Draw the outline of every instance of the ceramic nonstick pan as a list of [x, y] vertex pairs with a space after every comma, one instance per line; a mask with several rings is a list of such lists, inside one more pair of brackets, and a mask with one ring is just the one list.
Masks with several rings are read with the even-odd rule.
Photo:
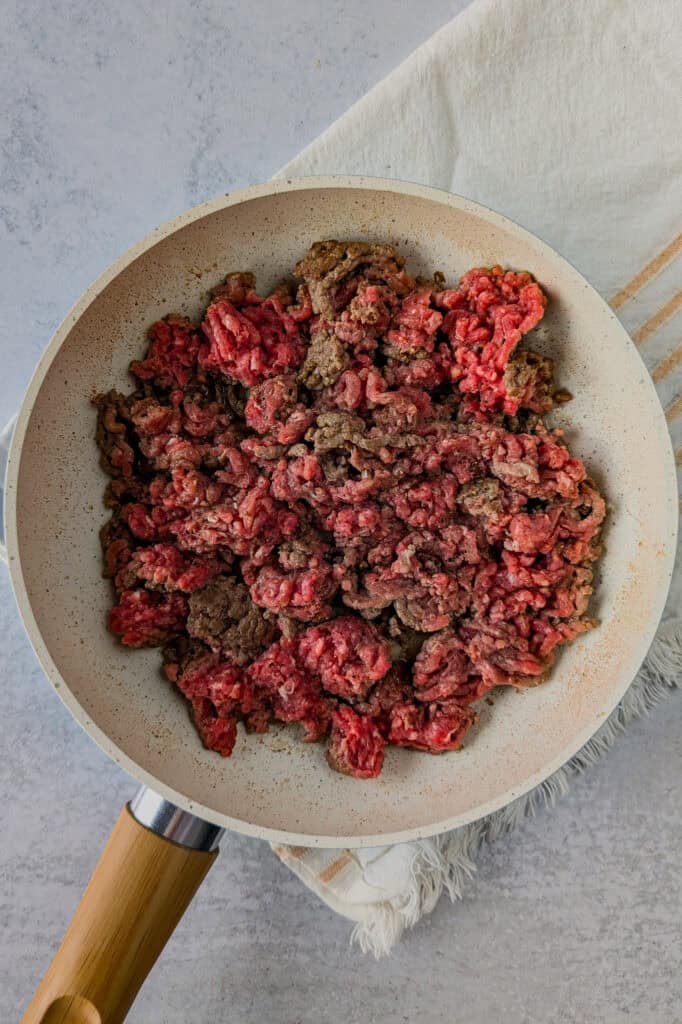
[[[78, 722], [115, 761], [147, 787], [133, 809], [125, 808], [67, 936], [25, 1020], [108, 1022], [122, 1020], [137, 989], [212, 860], [220, 827], [271, 840], [329, 847], [398, 842], [451, 829], [495, 810], [543, 781], [585, 743], [624, 694], [647, 650], [663, 609], [673, 562], [677, 517], [677, 489], [670, 440], [658, 399], [638, 353], [614, 314], [578, 272], [547, 245], [504, 217], [463, 198], [416, 185], [379, 179], [323, 177], [274, 182], [220, 197], [172, 220], [125, 254], [90, 287], [57, 331], [35, 371], [18, 419], [8, 467], [6, 513], [9, 564], [18, 604], [32, 643], [50, 681]], [[129, 652], [118, 645], [104, 627], [111, 592], [100, 574], [99, 528], [107, 516], [101, 502], [104, 481], [94, 443], [93, 394], [110, 388], [129, 389], [128, 362], [141, 354], [146, 326], [169, 310], [197, 317], [210, 291], [231, 269], [252, 269], [262, 289], [279, 281], [315, 240], [332, 237], [390, 241], [400, 246], [414, 271], [443, 270], [450, 282], [471, 266], [498, 263], [530, 270], [549, 292], [548, 312], [533, 346], [556, 359], [558, 379], [575, 397], [554, 416], [607, 497], [610, 511], [596, 604], [601, 626], [563, 652], [547, 684], [522, 694], [503, 693], [492, 714], [484, 704], [480, 725], [462, 753], [437, 757], [391, 748], [379, 780], [357, 781], [329, 771], [319, 745], [303, 745], [277, 729], [263, 736], [240, 736], [236, 756], [225, 760], [202, 747], [182, 701], [158, 676], [158, 652]]]

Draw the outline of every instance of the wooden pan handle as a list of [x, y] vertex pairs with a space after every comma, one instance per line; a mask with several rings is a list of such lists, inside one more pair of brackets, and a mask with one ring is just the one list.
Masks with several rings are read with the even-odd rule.
[[216, 857], [217, 851], [208, 852], [188, 848], [156, 834], [139, 823], [125, 806], [90, 880], [63, 941], [22, 1020], [22, 1024], [118, 1024], [123, 1021], [141, 986]]

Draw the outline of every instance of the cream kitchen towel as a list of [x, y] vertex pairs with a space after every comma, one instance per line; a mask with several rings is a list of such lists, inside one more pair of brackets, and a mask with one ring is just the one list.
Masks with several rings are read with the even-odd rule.
[[[457, 192], [507, 214], [542, 237], [576, 265], [611, 302], [635, 341], [655, 382], [668, 417], [679, 464], [682, 460], [682, 135], [680, 128], [682, 21], [676, 0], [478, 0], [442, 29], [280, 172], [280, 176], [326, 173], [358, 173], [408, 179]], [[387, 952], [404, 929], [432, 909], [444, 889], [454, 898], [473, 869], [476, 848], [564, 790], [571, 776], [599, 757], [629, 720], [679, 684], [682, 662], [679, 625], [672, 616], [682, 589], [678, 573], [662, 629], [637, 680], [604, 728], [573, 761], [532, 794], [490, 817], [443, 837], [387, 848], [339, 852], [277, 847], [280, 858], [334, 909], [357, 922], [354, 938], [377, 955]]]

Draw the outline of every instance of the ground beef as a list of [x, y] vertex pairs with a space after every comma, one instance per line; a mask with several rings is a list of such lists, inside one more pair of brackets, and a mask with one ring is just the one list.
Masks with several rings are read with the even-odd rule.
[[310, 390], [317, 391], [334, 384], [340, 375], [350, 364], [350, 358], [342, 341], [334, 334], [326, 330], [319, 329], [311, 335], [307, 355], [299, 373], [300, 381]]
[[189, 557], [170, 544], [153, 544], [147, 547], [140, 547], [131, 551], [128, 562], [119, 569], [115, 579], [117, 588], [126, 589], [133, 585], [136, 580], [145, 581], [148, 588], [190, 593], [204, 587], [209, 580], [226, 569], [224, 560], [207, 556]]
[[326, 624], [309, 629], [299, 637], [297, 646], [299, 661], [308, 672], [318, 676], [325, 691], [352, 700], [357, 697], [363, 697], [372, 683], [382, 678], [390, 668], [389, 645], [373, 625], [353, 616], [340, 616]]
[[283, 639], [270, 647], [248, 669], [248, 680], [255, 693], [261, 696], [271, 707], [273, 716], [279, 721], [300, 723], [304, 730], [304, 740], [316, 741], [326, 734], [333, 709], [332, 702], [324, 695], [319, 677], [314, 673], [306, 672], [299, 662], [297, 642]]
[[199, 363], [202, 369], [223, 374], [248, 387], [257, 384], [263, 380], [298, 368], [305, 355], [305, 343], [298, 318], [283, 306], [279, 296], [273, 295], [257, 305], [247, 304], [240, 310], [226, 299], [219, 299], [208, 306], [202, 327], [206, 340], [199, 351]]
[[333, 615], [332, 599], [338, 588], [332, 565], [325, 559], [330, 547], [315, 538], [300, 536], [280, 544], [276, 557], [272, 557], [263, 567], [254, 567], [243, 562], [242, 571], [246, 580], [251, 583], [251, 596], [255, 604], [272, 612], [303, 621], [315, 621], [328, 618]]
[[200, 640], [213, 650], [226, 653], [237, 666], [247, 664], [257, 656], [274, 637], [275, 628], [272, 620], [267, 618], [252, 602], [247, 587], [232, 576], [220, 575], [211, 582], [194, 592], [189, 599], [189, 612], [187, 622], [187, 631], [190, 636]]
[[588, 614], [606, 504], [581, 463], [542, 418], [563, 395], [554, 389], [552, 361], [518, 345], [543, 316], [546, 297], [530, 274], [495, 267], [470, 270], [450, 289], [441, 275], [415, 280], [391, 245], [330, 241], [316, 243], [295, 269], [302, 282], [295, 294], [286, 284], [263, 298], [252, 273], [234, 272], [214, 291], [201, 326], [173, 315], [153, 324], [145, 357], [130, 366], [138, 388], [129, 396], [113, 391], [95, 397], [101, 465], [110, 477], [104, 501], [113, 514], [101, 533], [105, 575], [113, 581], [117, 602], [109, 614], [109, 630], [129, 647], [163, 646], [164, 673], [186, 699], [204, 745], [229, 757], [241, 722], [247, 731], [264, 732], [272, 721], [299, 724], [304, 741], [327, 740], [327, 761], [336, 770], [365, 780], [379, 774], [387, 744], [436, 753], [458, 748], [478, 717], [472, 706], [497, 685], [534, 686], [546, 679], [560, 647], [594, 625]]
[[341, 242], [330, 240], [315, 243], [305, 257], [295, 267], [296, 274], [304, 279], [309, 291], [314, 312], [331, 322], [344, 311], [344, 307], [349, 305], [363, 281], [380, 282], [388, 286], [394, 294], [403, 295], [410, 291], [415, 282], [403, 270], [405, 261], [393, 247], [387, 244], [371, 245], [361, 242]]
[[100, 463], [105, 472], [114, 477], [130, 478], [133, 474], [135, 454], [132, 444], [132, 428], [130, 400], [116, 391], [112, 390], [97, 396], [94, 401], [98, 411], [96, 433], [96, 439], [100, 452]]
[[297, 400], [296, 378], [287, 376], [277, 376], [252, 388], [245, 408], [244, 415], [247, 426], [261, 435], [266, 435], [275, 443], [289, 445], [301, 439], [315, 418], [314, 411]]
[[201, 336], [197, 328], [187, 319], [176, 316], [169, 316], [152, 325], [149, 332], [149, 345], [145, 359], [131, 363], [130, 369], [135, 376], [144, 381], [149, 381], [159, 388], [183, 387], [187, 385], [196, 373], [198, 356], [201, 343]]
[[237, 736], [237, 722], [235, 718], [220, 716], [209, 699], [205, 698], [200, 698], [191, 702], [191, 715], [201, 739], [205, 747], [227, 757], [231, 755]]
[[457, 384], [461, 392], [472, 396], [469, 408], [483, 412], [500, 410], [508, 414], [517, 413], [523, 397], [529, 397], [534, 406], [541, 406], [543, 411], [550, 407], [531, 394], [511, 395], [505, 387], [505, 372], [512, 354], [524, 334], [537, 325], [544, 313], [547, 298], [530, 274], [504, 270], [499, 266], [471, 270], [463, 276], [458, 289], [440, 293], [434, 301], [445, 311], [443, 330], [450, 342], [456, 362], [461, 373]]
[[380, 773], [384, 758], [385, 741], [379, 729], [372, 718], [360, 716], [348, 706], [340, 705], [333, 714], [327, 753], [328, 764], [336, 771], [361, 779], [375, 778]]
[[553, 361], [530, 350], [517, 351], [511, 355], [504, 371], [503, 384], [507, 396], [520, 407], [539, 413], [545, 412], [553, 407]]
[[441, 703], [432, 703], [425, 707], [412, 703], [395, 704], [391, 709], [388, 742], [398, 746], [409, 747], [434, 754], [449, 750], [459, 749], [467, 732], [477, 720], [477, 714], [470, 709], [454, 701]]
[[187, 611], [186, 599], [178, 594], [163, 596], [144, 589], [124, 590], [118, 602], [110, 611], [108, 624], [111, 632], [118, 636], [124, 645], [134, 647], [159, 646], [172, 636], [183, 631], [186, 625]]

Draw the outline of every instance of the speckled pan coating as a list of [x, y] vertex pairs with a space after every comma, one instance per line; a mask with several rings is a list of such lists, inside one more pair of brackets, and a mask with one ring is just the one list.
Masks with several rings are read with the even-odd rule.
[[[20, 411], [8, 466], [6, 513], [10, 569], [19, 607], [32, 643], [51, 682], [79, 723], [117, 763], [176, 803], [225, 826], [268, 839], [320, 846], [369, 845], [433, 834], [471, 821], [501, 806], [538, 784], [585, 743], [620, 699], [644, 657], [663, 609], [673, 564], [677, 523], [677, 491], [671, 443], [658, 398], [638, 353], [614, 314], [579, 273], [545, 244], [505, 218], [463, 198], [408, 183], [356, 177], [321, 177], [269, 183], [216, 199], [173, 219], [121, 257], [89, 288], [60, 326], [38, 365]], [[142, 353], [144, 332], [151, 321], [170, 310], [196, 317], [209, 292], [232, 269], [253, 269], [262, 289], [275, 284], [315, 240], [330, 237], [391, 241], [407, 256], [411, 270], [443, 270], [451, 283], [468, 267], [499, 262], [534, 273], [551, 296], [548, 313], [532, 344], [557, 360], [557, 380], [576, 396], [556, 417], [610, 502], [610, 512], [596, 608], [602, 626], [562, 653], [548, 683], [534, 690], [494, 692], [495, 709], [482, 705], [482, 723], [463, 751], [438, 757], [390, 748], [381, 778], [364, 783], [329, 772], [321, 745], [303, 745], [278, 728], [263, 736], [239, 736], [238, 756], [225, 760], [203, 749], [180, 696], [160, 678], [158, 652], [124, 651], [104, 629], [110, 584], [102, 578], [98, 530], [107, 515], [100, 502], [104, 481], [93, 439], [95, 418], [89, 397], [112, 386], [128, 389], [127, 364]]]

